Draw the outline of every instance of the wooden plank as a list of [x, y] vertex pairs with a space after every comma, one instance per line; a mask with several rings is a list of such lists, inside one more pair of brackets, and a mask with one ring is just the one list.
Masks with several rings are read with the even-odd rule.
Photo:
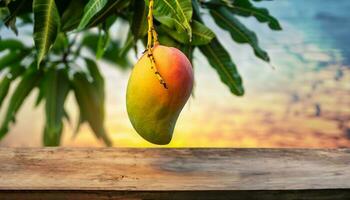
[[350, 150], [346, 149], [340, 150], [302, 150], [280, 149], [146, 149], [104, 148], [92, 149], [48, 148], [28, 148], [20, 149], [0, 148], [0, 189], [56, 189], [79, 190], [83, 189], [94, 190], [139, 190], [143, 191], [152, 190], [248, 190], [318, 189], [335, 189], [350, 188]]
[[192, 199], [204, 200], [202, 199], [211, 200], [285, 200], [349, 200], [350, 194], [350, 190], [317, 190], [277, 191], [146, 191], [124, 191], [126, 192], [118, 191], [68, 191], [0, 191], [0, 199], [9, 200], [16, 200], [20, 199], [31, 200], [65, 200], [69, 199], [76, 200], [120, 200], [131, 199], [135, 200], [142, 199], [177, 200]]
[[37, 195], [61, 194], [63, 200], [65, 194], [69, 196], [76, 195], [74, 199], [86, 199], [84, 195], [91, 195], [100, 199], [108, 199], [113, 193], [116, 197], [126, 196], [137, 199], [142, 195], [150, 198], [155, 197], [162, 199], [170, 194], [179, 199], [190, 194], [201, 195], [208, 198], [224, 198], [228, 195], [234, 199], [234, 194], [266, 196], [266, 198], [280, 194], [287, 195], [284, 199], [292, 198], [301, 194], [303, 198], [297, 199], [312, 199], [317, 194], [323, 194], [324, 199], [341, 199], [345, 197], [350, 198], [350, 149], [315, 149], [311, 150], [301, 149], [172, 149], [98, 148], [94, 149], [72, 148], [0, 148], [0, 200], [2, 195], [16, 198], [20, 195], [31, 194], [27, 197], [33, 198]]

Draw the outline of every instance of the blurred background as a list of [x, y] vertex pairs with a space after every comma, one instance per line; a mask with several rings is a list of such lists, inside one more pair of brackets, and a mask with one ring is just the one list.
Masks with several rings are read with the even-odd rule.
[[[350, 0], [340, 0], [336, 2], [320, 0], [295, 0], [291, 1], [282, 0], [278, 1], [266, 1], [257, 5], [269, 9], [271, 13], [279, 19], [283, 28], [282, 32], [272, 32], [264, 25], [258, 23], [252, 18], [241, 18], [259, 34], [261, 46], [269, 52], [273, 63], [269, 65], [255, 58], [249, 45], [237, 45], [229, 40], [230, 35], [211, 24], [219, 32], [218, 38], [228, 48], [243, 78], [246, 94], [242, 97], [233, 96], [222, 82], [198, 50], [194, 55], [195, 85], [194, 93], [180, 115], [172, 141], [167, 147], [301, 147], [314, 148], [337, 147], [350, 147], [350, 48], [350, 13]], [[143, 139], [133, 130], [127, 116], [125, 102], [126, 88], [130, 69], [125, 70], [113, 68], [107, 63], [100, 63], [106, 82], [107, 101], [106, 106], [106, 127], [115, 147], [155, 147]], [[44, 118], [43, 106], [34, 109], [36, 94], [32, 94], [20, 111], [16, 123], [4, 139], [0, 141], [0, 146], [23, 147], [42, 146], [41, 138]], [[78, 116], [78, 112], [74, 99], [71, 94], [66, 106], [72, 118], [72, 124], [66, 123], [62, 146], [104, 146], [94, 136], [87, 125], [82, 126], [76, 138], [73, 133]], [[2, 29], [1, 37], [16, 37], [9, 31]], [[129, 55], [135, 63], [141, 55], [142, 49], [135, 55]], [[205, 14], [205, 21], [213, 21]], [[1, 110], [0, 114], [2, 118], [4, 110]]]

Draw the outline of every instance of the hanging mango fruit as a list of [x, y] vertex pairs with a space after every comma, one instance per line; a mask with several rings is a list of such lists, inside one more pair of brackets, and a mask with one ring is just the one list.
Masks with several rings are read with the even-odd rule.
[[153, 24], [153, 10], [154, 0], [149, 0], [148, 27], [148, 39], [146, 51], [138, 61], [134, 67], [128, 82], [126, 98], [127, 111], [130, 120], [134, 128], [138, 134], [148, 141], [155, 144], [163, 145], [167, 144], [171, 141], [176, 122], [181, 111], [191, 94], [193, 86], [193, 73], [191, 64], [187, 57], [179, 50], [175, 48], [160, 45], [158, 41], [158, 37]]

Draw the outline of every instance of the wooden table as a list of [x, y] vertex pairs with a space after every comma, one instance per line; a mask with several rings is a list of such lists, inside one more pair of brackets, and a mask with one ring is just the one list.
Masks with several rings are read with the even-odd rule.
[[214, 148], [206, 149], [160, 149], [114, 148], [0, 148], [0, 199], [135, 199], [270, 199], [311, 199], [328, 199], [332, 200], [343, 199], [350, 199], [350, 149], [315, 149], [311, 150], [301, 149], [218, 149]]

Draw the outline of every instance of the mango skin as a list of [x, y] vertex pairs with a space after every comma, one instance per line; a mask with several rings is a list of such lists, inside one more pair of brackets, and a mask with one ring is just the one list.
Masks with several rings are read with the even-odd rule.
[[153, 50], [153, 55], [155, 59], [156, 65], [159, 72], [166, 83], [167, 89], [161, 84], [151, 67], [151, 63], [146, 52], [139, 60], [134, 67], [129, 80], [127, 88], [126, 101], [128, 116], [134, 128], [140, 136], [152, 143], [162, 145], [168, 144], [171, 140], [176, 122], [181, 111], [191, 94], [193, 86], [193, 70], [190, 62], [184, 54], [176, 48], [157, 45]]

